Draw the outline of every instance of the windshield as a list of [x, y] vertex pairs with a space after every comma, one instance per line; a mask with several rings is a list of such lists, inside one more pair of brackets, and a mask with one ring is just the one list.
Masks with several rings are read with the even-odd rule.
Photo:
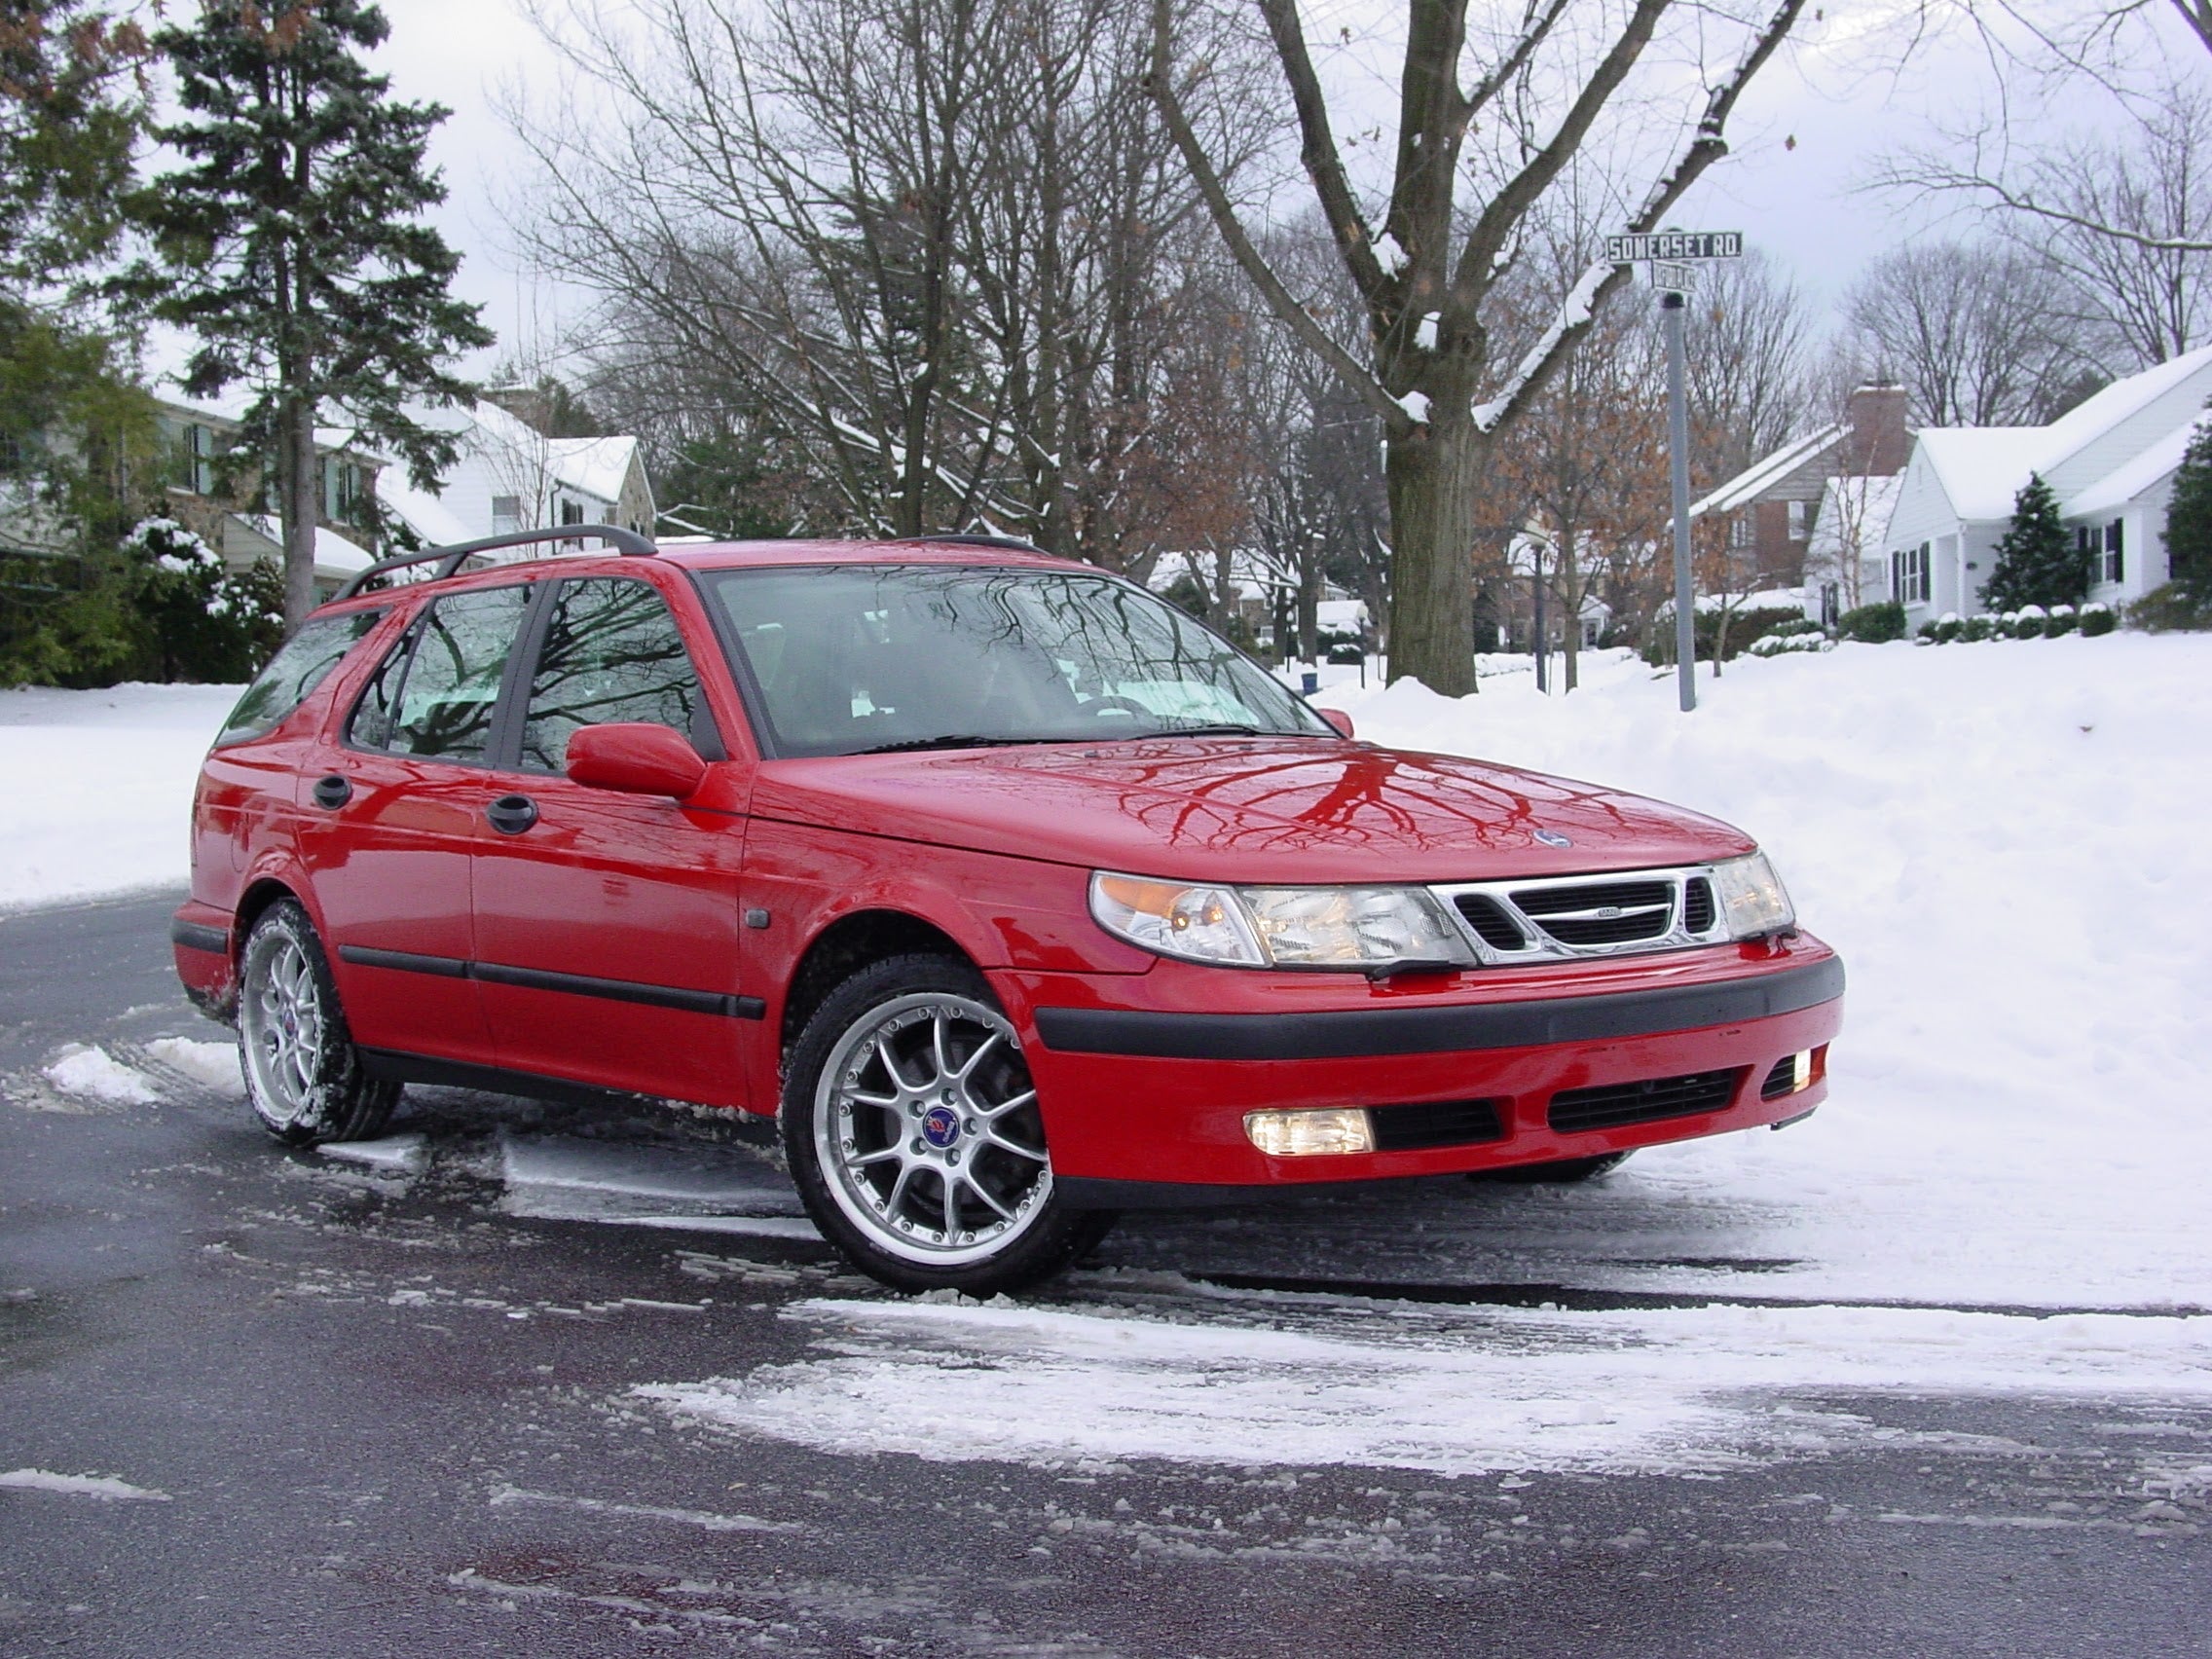
[[707, 572], [702, 579], [725, 611], [760, 694], [774, 753], [796, 757], [1009, 743], [1101, 741], [1200, 731], [1335, 735], [1302, 700], [1218, 637], [1140, 589], [1109, 575], [999, 568], [822, 566]]

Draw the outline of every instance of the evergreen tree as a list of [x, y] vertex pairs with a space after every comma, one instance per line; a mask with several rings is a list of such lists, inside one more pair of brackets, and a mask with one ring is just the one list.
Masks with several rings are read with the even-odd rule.
[[86, 275], [116, 246], [143, 112], [141, 74], [149, 49], [141, 29], [95, 0], [0, 0], [0, 683], [98, 681], [123, 666], [132, 621], [116, 542], [131, 520], [127, 495], [153, 439], [152, 403], [129, 378], [127, 348], [97, 305]]
[[112, 247], [121, 226], [121, 208], [142, 115], [135, 75], [146, 57], [147, 41], [135, 22], [115, 20], [108, 7], [58, 0], [0, 0], [0, 283], [15, 294], [44, 288]]
[[409, 403], [466, 403], [475, 390], [453, 372], [456, 352], [492, 343], [475, 307], [449, 295], [459, 257], [419, 215], [445, 198], [443, 181], [424, 166], [427, 139], [447, 110], [392, 100], [387, 78], [370, 73], [361, 58], [389, 33], [381, 11], [364, 0], [201, 0], [198, 20], [159, 31], [153, 44], [174, 69], [184, 118], [155, 132], [187, 161], [138, 194], [138, 212], [154, 238], [157, 257], [136, 267], [129, 281], [157, 316], [198, 337], [184, 384], [201, 396], [244, 380], [258, 391], [243, 417], [245, 443], [267, 461], [283, 522], [286, 622], [295, 624], [313, 604], [313, 570], [319, 489], [314, 428], [327, 420], [398, 456], [419, 487], [429, 488], [457, 452], [457, 439], [409, 416]]
[[1996, 561], [1983, 592], [1983, 603], [1992, 611], [2009, 611], [2032, 604], [2047, 608], [2058, 604], [2078, 606], [2085, 601], [2090, 581], [2088, 563], [2062, 523], [2055, 495], [2040, 475], [2034, 474], [2018, 493], [2010, 525], [1998, 547]]
[[2199, 610], [2212, 608], [2212, 420], [2199, 424], [2193, 433], [2175, 476], [2164, 535], [2168, 555], [2170, 579]]

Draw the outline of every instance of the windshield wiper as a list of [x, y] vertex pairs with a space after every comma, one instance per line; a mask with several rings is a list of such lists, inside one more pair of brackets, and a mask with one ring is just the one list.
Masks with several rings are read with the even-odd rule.
[[942, 734], [881, 744], [852, 752], [859, 755], [873, 755], [914, 751], [1023, 745], [1055, 741], [1050, 738], [979, 735], [976, 734]]
[[1175, 724], [1165, 726], [1154, 733], [1142, 734], [1149, 736], [1279, 735], [1251, 724], [1229, 722]]

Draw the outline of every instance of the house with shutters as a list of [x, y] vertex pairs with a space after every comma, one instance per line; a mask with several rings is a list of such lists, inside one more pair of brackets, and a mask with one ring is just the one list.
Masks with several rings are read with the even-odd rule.
[[2063, 519], [2092, 572], [2089, 599], [2120, 608], [2168, 580], [2163, 535], [2173, 480], [2189, 439], [2212, 397], [2212, 348], [2206, 348], [2116, 382], [2046, 426], [1923, 428], [1917, 434], [1882, 533], [1868, 543], [1881, 551], [1867, 598], [1902, 601], [1910, 629], [1950, 612], [1969, 616], [1986, 608], [1980, 599], [2020, 491], [2035, 474], [2051, 485]]
[[579, 524], [610, 524], [650, 536], [658, 516], [640, 442], [635, 436], [553, 437], [536, 423], [542, 412], [527, 387], [493, 392], [470, 409], [415, 410], [418, 420], [455, 434], [459, 453], [434, 493], [416, 489], [400, 467], [387, 468], [379, 483], [379, 509], [422, 545], [439, 545], [515, 532]]

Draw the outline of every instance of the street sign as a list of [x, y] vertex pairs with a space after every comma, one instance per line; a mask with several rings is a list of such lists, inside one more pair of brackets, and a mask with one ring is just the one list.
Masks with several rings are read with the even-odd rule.
[[1688, 263], [1653, 262], [1651, 269], [1653, 285], [1662, 290], [1682, 293], [1688, 292], [1692, 284], [1694, 266]]
[[1675, 261], [1736, 258], [1743, 254], [1744, 239], [1741, 232], [1700, 232], [1667, 231], [1653, 233], [1609, 235], [1606, 239], [1606, 259], [1615, 265], [1645, 261]]

